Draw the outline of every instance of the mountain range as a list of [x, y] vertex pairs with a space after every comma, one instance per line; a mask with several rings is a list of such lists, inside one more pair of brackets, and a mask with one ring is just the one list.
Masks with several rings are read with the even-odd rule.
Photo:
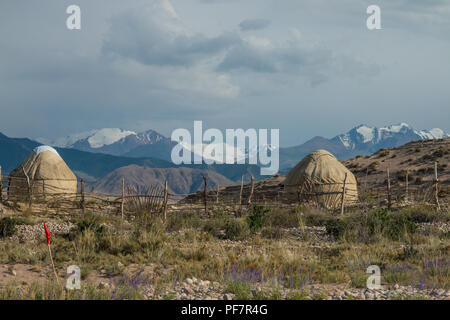
[[[371, 154], [382, 148], [396, 147], [412, 141], [444, 138], [450, 136], [440, 129], [436, 128], [429, 130], [417, 130], [405, 123], [401, 123], [378, 128], [362, 124], [357, 126], [345, 133], [336, 136], [330, 139], [318, 136], [311, 139], [300, 145], [289, 147], [280, 148], [280, 169], [288, 169], [292, 167], [307, 154], [318, 149], [326, 149], [335, 155], [338, 159], [345, 160], [360, 154], [365, 155]], [[170, 161], [171, 150], [176, 143], [151, 129], [141, 133], [115, 128], [106, 128], [73, 135], [51, 141], [44, 139], [36, 139], [40, 142], [55, 146], [91, 152], [136, 158], [146, 158], [150, 157]]]
[[[162, 159], [150, 157], [134, 157], [120, 156], [102, 153], [96, 153], [78, 150], [74, 148], [69, 148], [57, 147], [55, 148], [68, 165], [78, 177], [86, 180], [86, 182], [93, 183], [100, 180], [115, 170], [124, 167], [135, 165], [140, 167], [156, 169], [181, 168], [196, 169], [198, 173], [213, 177], [209, 172], [215, 172], [223, 178], [215, 177], [217, 181], [227, 182], [231, 181], [236, 182], [240, 181], [242, 175], [244, 175], [246, 180], [252, 175], [257, 179], [261, 179], [260, 172], [260, 168], [256, 165], [241, 164], [237, 165], [208, 164], [176, 165], [169, 161]], [[34, 148], [43, 144], [26, 138], [12, 138], [0, 133], [0, 166], [2, 166], [2, 174], [6, 175], [18, 166], [29, 154]]]
[[[260, 174], [260, 167], [256, 165], [240, 164], [227, 164], [175, 165], [170, 160], [171, 150], [176, 143], [153, 130], [138, 133], [121, 129], [107, 128], [81, 133], [50, 141], [41, 138], [36, 141], [26, 138], [12, 138], [0, 133], [0, 163], [4, 175], [9, 173], [21, 163], [35, 147], [44, 144], [53, 145], [78, 177], [84, 179], [92, 189], [104, 192], [115, 192], [122, 177], [126, 178], [130, 183], [142, 186], [150, 184], [161, 184], [167, 178], [170, 189], [178, 193], [190, 193], [200, 188], [202, 175], [208, 176], [208, 187], [223, 186], [239, 182], [243, 174], [247, 182], [252, 174], [256, 180], [263, 178]], [[417, 130], [404, 123], [379, 128], [361, 125], [330, 139], [322, 137], [315, 137], [298, 146], [280, 148], [280, 173], [284, 174], [310, 152], [319, 149], [326, 149], [335, 155], [338, 159], [345, 160], [355, 156], [372, 154], [380, 149], [396, 147], [412, 141], [446, 138], [450, 136], [441, 129]]]

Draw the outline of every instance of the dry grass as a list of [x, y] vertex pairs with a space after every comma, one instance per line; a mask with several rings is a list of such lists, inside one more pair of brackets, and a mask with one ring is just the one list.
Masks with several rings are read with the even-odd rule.
[[[426, 236], [417, 232], [417, 223], [449, 223], [450, 213], [438, 213], [427, 207], [413, 207], [394, 212], [379, 210], [350, 212], [341, 218], [324, 211], [301, 206], [292, 209], [275, 209], [256, 208], [245, 216], [237, 218], [220, 210], [213, 212], [212, 218], [206, 218], [194, 211], [181, 215], [171, 215], [165, 223], [157, 215], [147, 219], [123, 222], [115, 217], [89, 215], [83, 218], [68, 218], [77, 224], [77, 228], [65, 235], [54, 235], [52, 243], [55, 263], [60, 271], [75, 263], [82, 269], [82, 278], [86, 280], [91, 272], [101, 272], [109, 277], [121, 277], [127, 266], [134, 264], [145, 266], [153, 265], [155, 294], [162, 293], [175, 282], [190, 277], [220, 282], [231, 292], [244, 299], [280, 299], [280, 288], [292, 288], [291, 299], [304, 299], [303, 287], [309, 283], [340, 284], [356, 287], [363, 287], [367, 278], [366, 269], [368, 265], [375, 264], [381, 267], [384, 284], [425, 285], [450, 289], [450, 266], [448, 260], [450, 240], [446, 234], [437, 232]], [[9, 299], [82, 299], [99, 298], [103, 299], [126, 298], [139, 299], [143, 296], [137, 288], [128, 288], [125, 281], [122, 294], [113, 297], [103, 290], [97, 290], [86, 281], [82, 293], [65, 294], [43, 284], [29, 284], [25, 287], [12, 284], [0, 290], [0, 298]], [[0, 242], [0, 263], [5, 264], [21, 263], [38, 266], [48, 266], [50, 262], [45, 243], [21, 243], [3, 238]], [[324, 227], [336, 239], [329, 243], [320, 243], [305, 236], [307, 227]], [[251, 289], [257, 284], [263, 285], [271, 290], [256, 293]], [[290, 229], [297, 230], [296, 236], [289, 236]], [[20, 292], [13, 288], [22, 287]]]

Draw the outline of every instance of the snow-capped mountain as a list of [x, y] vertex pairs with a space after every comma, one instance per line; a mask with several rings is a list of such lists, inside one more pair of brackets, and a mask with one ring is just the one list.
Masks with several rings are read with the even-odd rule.
[[[280, 163], [280, 168], [291, 168], [306, 155], [311, 152], [318, 149], [325, 149], [331, 152], [339, 159], [344, 160], [360, 154], [365, 155], [373, 153], [382, 148], [396, 147], [412, 141], [444, 138], [450, 136], [442, 130], [437, 128], [429, 130], [417, 130], [405, 123], [401, 123], [378, 128], [365, 125], [360, 125], [344, 133], [329, 139], [321, 137], [315, 137], [301, 145], [297, 146], [279, 149]], [[52, 141], [44, 139], [37, 139], [42, 143], [54, 146], [77, 149], [84, 151], [136, 158], [156, 158], [171, 161], [171, 152], [176, 143], [170, 139], [152, 130], [139, 133], [132, 131], [115, 128], [107, 128], [75, 134]], [[237, 159], [248, 159], [250, 152], [257, 152], [257, 150], [244, 150], [236, 149]], [[193, 145], [184, 145], [184, 149], [194, 151], [204, 149], [208, 145], [204, 145], [200, 148]], [[225, 158], [233, 154], [233, 146], [225, 145]], [[266, 145], [264, 151], [273, 150], [274, 146]], [[219, 152], [218, 158], [223, 159], [223, 154]]]
[[363, 151], [367, 149], [367, 152], [375, 152], [373, 149], [388, 148], [397, 146], [411, 141], [418, 140], [438, 139], [450, 136], [450, 135], [443, 132], [443, 130], [436, 128], [429, 130], [423, 130], [419, 131], [404, 123], [392, 125], [389, 126], [378, 128], [365, 125], [360, 125], [343, 134], [337, 136], [332, 139], [331, 140], [339, 144], [340, 143], [348, 150], [358, 150]]
[[375, 152], [382, 148], [390, 148], [399, 146], [413, 141], [445, 138], [450, 137], [450, 135], [438, 128], [427, 130], [417, 130], [405, 123], [401, 123], [378, 128], [365, 125], [360, 125], [343, 134], [338, 135], [333, 138], [329, 139], [321, 137], [315, 137], [301, 145], [287, 148], [280, 148], [280, 168], [285, 169], [293, 167], [299, 161], [310, 152], [319, 149], [325, 149], [331, 152], [339, 159], [343, 160], [348, 159], [357, 155], [367, 155]]
[[71, 148], [84, 151], [117, 155], [124, 155], [132, 151], [141, 146], [164, 144], [163, 145], [170, 144], [170, 139], [167, 138], [155, 131], [151, 130], [139, 133], [132, 131], [115, 128], [104, 128], [97, 130], [93, 130], [75, 134], [54, 140], [50, 140], [41, 138], [36, 139], [38, 142], [58, 147]]

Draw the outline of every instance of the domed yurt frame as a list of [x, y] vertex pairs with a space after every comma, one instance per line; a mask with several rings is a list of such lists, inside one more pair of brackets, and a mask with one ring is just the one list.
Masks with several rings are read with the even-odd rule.
[[8, 193], [8, 199], [15, 201], [20, 201], [29, 200], [30, 202], [31, 197], [36, 198], [43, 198], [50, 196], [75, 197], [77, 192], [77, 178], [54, 148], [47, 146], [41, 146], [34, 149], [30, 154], [17, 168], [13, 170], [9, 176]]
[[[290, 200], [304, 201], [311, 200], [327, 208], [334, 209], [341, 206], [344, 198], [344, 205], [354, 204], [358, 200], [357, 181], [353, 173], [349, 170], [329, 152], [325, 150], [316, 150], [305, 157], [289, 172], [283, 183], [286, 192]], [[345, 184], [345, 193], [344, 190], [344, 182]]]

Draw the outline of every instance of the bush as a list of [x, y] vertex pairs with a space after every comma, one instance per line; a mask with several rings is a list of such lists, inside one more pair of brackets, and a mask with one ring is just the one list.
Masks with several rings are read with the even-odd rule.
[[379, 240], [380, 237], [385, 237], [391, 240], [402, 240], [409, 234], [415, 233], [417, 226], [410, 214], [402, 212], [396, 212], [392, 213], [385, 209], [379, 209], [374, 211], [368, 212], [366, 218], [359, 213], [337, 218], [333, 217], [328, 218], [324, 223], [327, 233], [337, 239], [341, 239], [345, 238], [349, 241], [368, 242]]
[[271, 227], [277, 227], [292, 228], [299, 227], [302, 217], [303, 213], [299, 212], [295, 210], [276, 209], [269, 212], [271, 213], [266, 215], [265, 224]]
[[325, 224], [326, 229], [327, 233], [337, 239], [343, 237], [345, 232], [347, 228], [346, 222], [338, 218], [331, 218], [326, 221]]
[[400, 181], [406, 181], [406, 179], [407, 171], [405, 170], [401, 170], [397, 171], [397, 179]]
[[305, 225], [310, 226], [324, 226], [330, 217], [329, 213], [324, 212], [319, 210], [313, 210], [309, 212], [304, 216]]
[[170, 215], [168, 219], [167, 226], [167, 230], [170, 231], [177, 231], [186, 228], [196, 228], [200, 226], [201, 222], [199, 215], [196, 212], [192, 211], [188, 211], [190, 212], [175, 213]]
[[392, 240], [401, 240], [406, 234], [410, 234], [415, 233], [417, 226], [415, 222], [412, 219], [410, 215], [399, 212], [393, 213], [389, 213], [387, 209], [378, 209], [368, 215], [368, 225], [369, 235], [373, 236], [377, 234], [383, 235]]
[[8, 217], [3, 217], [5, 218], [0, 219], [0, 238], [13, 236], [16, 232], [16, 225], [18, 224], [16, 219]]
[[247, 223], [241, 220], [231, 219], [230, 219], [226, 222], [225, 227], [225, 237], [226, 239], [235, 240], [240, 240], [244, 239], [249, 235], [250, 231], [248, 226]]
[[88, 219], [83, 219], [81, 220], [77, 223], [78, 231], [82, 232], [86, 230], [91, 230], [95, 232], [96, 234], [101, 235], [107, 232], [107, 227], [103, 225], [100, 225], [95, 219], [87, 218]]
[[267, 219], [267, 215], [270, 211], [270, 209], [263, 207], [265, 206], [256, 205], [252, 207], [252, 211], [253, 212], [248, 215], [246, 220], [249, 228], [252, 232], [259, 230], [263, 227]]

